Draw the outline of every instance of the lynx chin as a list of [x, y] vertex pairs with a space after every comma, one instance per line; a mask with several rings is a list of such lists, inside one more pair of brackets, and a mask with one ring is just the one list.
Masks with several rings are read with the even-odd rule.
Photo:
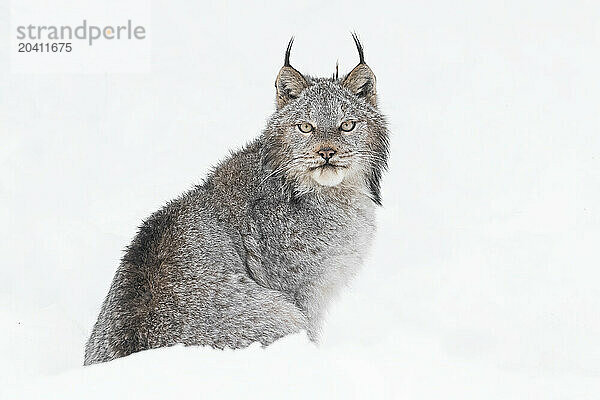
[[354, 33], [353, 38], [359, 53], [359, 64], [341, 79], [337, 72], [330, 78], [318, 78], [304, 75], [290, 65], [291, 39], [285, 53], [284, 64], [276, 78], [276, 109], [260, 136], [221, 162], [201, 184], [167, 204], [144, 221], [121, 261], [85, 349], [85, 365], [104, 362], [142, 350], [177, 344], [210, 346], [216, 348], [241, 348], [255, 342], [267, 345], [286, 335], [306, 329], [312, 341], [318, 340], [322, 317], [329, 302], [357, 271], [370, 247], [375, 229], [374, 208], [380, 204], [380, 179], [387, 166], [388, 134], [385, 118], [378, 110], [375, 75], [365, 62], [362, 44]]

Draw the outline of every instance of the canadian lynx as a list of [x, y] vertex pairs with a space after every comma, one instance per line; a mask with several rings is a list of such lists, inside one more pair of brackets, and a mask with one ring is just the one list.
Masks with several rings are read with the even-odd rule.
[[365, 62], [362, 45], [354, 34], [360, 62], [350, 73], [340, 78], [337, 72], [330, 78], [317, 78], [303, 75], [290, 65], [291, 39], [285, 54], [285, 61], [275, 81], [277, 107], [261, 135], [244, 148], [222, 161], [203, 183], [169, 203], [145, 220], [121, 261], [85, 350], [85, 365], [116, 359], [141, 350], [177, 344], [238, 348], [257, 342], [267, 345], [287, 334], [305, 330], [313, 341], [318, 339], [321, 320], [327, 303], [354, 274], [362, 262], [373, 238], [375, 227], [374, 208], [380, 201], [380, 179], [387, 166], [388, 136], [385, 118], [378, 112], [375, 75]]

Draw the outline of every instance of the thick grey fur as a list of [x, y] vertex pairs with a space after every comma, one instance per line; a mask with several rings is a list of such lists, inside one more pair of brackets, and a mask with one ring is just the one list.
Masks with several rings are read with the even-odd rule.
[[[142, 350], [177, 344], [238, 348], [257, 342], [267, 345], [288, 334], [306, 330], [312, 340], [317, 341], [323, 314], [328, 302], [355, 273], [365, 257], [375, 230], [374, 207], [380, 203], [379, 183], [387, 162], [388, 136], [385, 119], [378, 110], [375, 98], [375, 77], [364, 62], [362, 47], [354, 36], [362, 62], [344, 78], [313, 78], [302, 75], [289, 65], [290, 44], [286, 53], [286, 62], [277, 80], [278, 108], [259, 137], [221, 162], [202, 184], [169, 203], [145, 221], [123, 257], [85, 349], [85, 365], [104, 362]], [[317, 152], [324, 148], [336, 150], [329, 167]], [[314, 178], [322, 173], [330, 177], [342, 173], [344, 180], [331, 186], [326, 178]], [[352, 132], [342, 132], [339, 127], [344, 120], [356, 121]], [[298, 124], [308, 121], [315, 129], [309, 134], [300, 132]]]

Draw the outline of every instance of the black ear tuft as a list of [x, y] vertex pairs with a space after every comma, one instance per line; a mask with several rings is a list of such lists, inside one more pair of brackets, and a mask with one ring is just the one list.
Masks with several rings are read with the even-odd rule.
[[303, 90], [308, 87], [308, 83], [301, 73], [291, 66], [290, 61], [290, 55], [292, 46], [294, 41], [293, 35], [288, 44], [285, 54], [284, 61], [284, 65], [281, 69], [277, 77], [275, 82], [277, 101], [277, 107], [278, 109], [282, 107], [292, 100], [298, 97]]
[[351, 33], [359, 54], [359, 63], [344, 79], [343, 84], [346, 88], [359, 97], [364, 99], [373, 106], [376, 106], [377, 101], [376, 94], [376, 79], [374, 73], [365, 62], [364, 57], [364, 49], [356, 33]]
[[354, 41], [358, 51], [359, 55], [359, 64], [363, 64], [365, 63], [364, 56], [364, 51], [361, 43], [356, 32], [353, 32], [352, 35]]
[[285, 55], [284, 60], [284, 66], [291, 67], [290, 63], [289, 59], [290, 60], [291, 49], [294, 41], [294, 36], [292, 36], [288, 44]]

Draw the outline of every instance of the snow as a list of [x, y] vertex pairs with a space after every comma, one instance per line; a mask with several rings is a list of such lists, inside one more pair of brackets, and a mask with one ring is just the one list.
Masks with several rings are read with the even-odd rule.
[[[600, 305], [598, 247], [600, 240], [599, 29], [600, 6], [592, 2], [412, 2], [274, 3], [261, 8], [244, 3], [212, 5], [174, 1], [167, 6], [151, 3], [152, 18], [146, 28], [153, 53], [150, 73], [87, 73], [23, 74], [0, 62], [0, 247], [2, 275], [0, 282], [0, 398], [166, 398], [185, 397], [488, 399], [596, 399], [600, 397]], [[358, 277], [331, 307], [320, 346], [315, 348], [302, 334], [285, 338], [266, 349], [255, 346], [238, 352], [176, 346], [143, 352], [105, 364], [82, 368], [84, 346], [122, 252], [141, 220], [165, 202], [198, 182], [219, 159], [257, 135], [274, 106], [274, 82], [289, 36], [296, 35], [291, 64], [303, 72], [329, 76], [339, 58], [341, 72], [348, 72], [358, 60], [348, 30], [356, 29], [364, 42], [366, 58], [377, 76], [379, 97], [393, 134], [390, 169], [383, 183], [383, 207], [378, 212], [379, 228], [374, 248]], [[36, 6], [60, 22], [61, 8], [40, 1]], [[135, 9], [150, 3], [137, 1], [125, 7], [120, 16], [135, 19]], [[14, 3], [0, 5], [0, 23], [5, 27]], [[14, 50], [0, 34], [1, 61]]]

